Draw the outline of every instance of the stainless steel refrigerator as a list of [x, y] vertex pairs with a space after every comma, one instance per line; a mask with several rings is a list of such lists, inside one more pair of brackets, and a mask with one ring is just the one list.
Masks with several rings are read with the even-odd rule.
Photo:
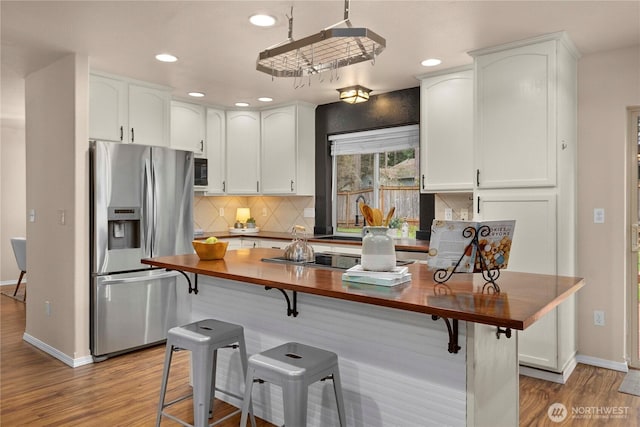
[[188, 322], [188, 302], [186, 280], [178, 273], [155, 269], [140, 263], [141, 258], [188, 253], [192, 253], [193, 221], [193, 153], [161, 147], [92, 141], [90, 152], [90, 216], [91, 286], [90, 345], [94, 360], [99, 361], [108, 357], [162, 341], [171, 327]]

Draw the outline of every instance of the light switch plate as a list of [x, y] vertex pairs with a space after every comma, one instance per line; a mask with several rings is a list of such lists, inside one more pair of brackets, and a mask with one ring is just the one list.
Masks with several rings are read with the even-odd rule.
[[314, 218], [315, 216], [315, 209], [313, 208], [304, 208], [304, 217], [307, 218]]
[[593, 221], [597, 224], [601, 224], [605, 222], [605, 212], [604, 208], [594, 208], [594, 217]]

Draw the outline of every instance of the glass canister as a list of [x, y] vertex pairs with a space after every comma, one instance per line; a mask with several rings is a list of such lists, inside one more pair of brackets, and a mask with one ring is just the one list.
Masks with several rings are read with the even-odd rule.
[[387, 235], [388, 227], [378, 226], [368, 226], [364, 228], [364, 234], [362, 242], [362, 250], [361, 261], [363, 270], [378, 271], [391, 271], [396, 265], [396, 259], [395, 248], [393, 238]]

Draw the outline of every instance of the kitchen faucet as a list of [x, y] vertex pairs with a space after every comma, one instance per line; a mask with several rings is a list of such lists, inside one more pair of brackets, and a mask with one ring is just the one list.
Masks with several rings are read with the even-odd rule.
[[[359, 214], [358, 216], [359, 208], [359, 202], [360, 200], [365, 203], [366, 203], [366, 201], [365, 197], [361, 194], [355, 199], [356, 207], [355, 222], [355, 226], [359, 226]], [[366, 218], [363, 217], [363, 226], [366, 226]]]

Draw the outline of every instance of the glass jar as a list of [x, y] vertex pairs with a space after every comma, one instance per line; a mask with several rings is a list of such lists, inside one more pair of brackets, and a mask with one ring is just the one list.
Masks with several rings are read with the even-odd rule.
[[396, 265], [396, 258], [394, 242], [392, 238], [387, 233], [389, 227], [377, 226], [368, 226], [364, 228], [364, 236], [362, 242], [362, 250], [361, 261], [363, 270], [378, 271], [391, 271]]

